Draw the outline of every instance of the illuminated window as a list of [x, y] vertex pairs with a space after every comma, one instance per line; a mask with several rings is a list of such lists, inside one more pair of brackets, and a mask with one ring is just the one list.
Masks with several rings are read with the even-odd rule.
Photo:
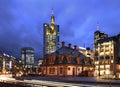
[[104, 65], [100, 65], [100, 69], [104, 69]]
[[106, 70], [105, 72], [106, 74], [110, 74], [110, 70]]
[[111, 60], [111, 63], [113, 63], [113, 60]]
[[55, 68], [49, 68], [49, 72], [50, 74], [54, 74], [55, 72]]
[[97, 61], [95, 61], [95, 64], [99, 64], [99, 62]]
[[104, 75], [105, 71], [104, 73], [104, 70], [100, 70], [100, 75]]
[[110, 69], [110, 65], [105, 65], [106, 70], [107, 69]]
[[110, 64], [110, 62], [111, 61], [107, 60], [106, 59], [105, 64]]
[[98, 69], [98, 66], [96, 66], [95, 69]]

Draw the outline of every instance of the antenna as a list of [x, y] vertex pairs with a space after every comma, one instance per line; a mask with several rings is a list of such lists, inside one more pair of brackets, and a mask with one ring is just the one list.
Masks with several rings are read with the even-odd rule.
[[54, 11], [52, 7], [52, 16], [54, 13]]
[[86, 45], [84, 42], [84, 47], [85, 49]]
[[100, 30], [99, 23], [98, 21], [97, 24], [97, 30]]

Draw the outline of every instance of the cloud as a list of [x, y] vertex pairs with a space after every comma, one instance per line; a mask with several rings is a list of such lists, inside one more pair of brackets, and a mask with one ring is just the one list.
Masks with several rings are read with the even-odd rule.
[[93, 44], [93, 36], [94, 32], [96, 29], [96, 23], [99, 22], [100, 24], [100, 29], [111, 35], [114, 35], [119, 33], [120, 23], [119, 17], [120, 13], [120, 1], [116, 0], [112, 1], [113, 0], [89, 0], [91, 1], [85, 0], [74, 0], [76, 1], [70, 0], [56, 0], [58, 1], [52, 0], [0, 0], [0, 38], [1, 42], [0, 46], [1, 52], [6, 52], [10, 54], [19, 58], [20, 58], [20, 49], [23, 47], [29, 46], [34, 48], [35, 50], [35, 55], [36, 59], [40, 57], [42, 57], [43, 49], [43, 41], [42, 43], [43, 37], [43, 23], [45, 22], [50, 23], [51, 9], [54, 8], [55, 22], [55, 23], [60, 25], [60, 40], [66, 42], [66, 44], [71, 43], [73, 44], [71, 45], [76, 45], [83, 46], [85, 42], [87, 47], [88, 46], [92, 46], [90, 45]]

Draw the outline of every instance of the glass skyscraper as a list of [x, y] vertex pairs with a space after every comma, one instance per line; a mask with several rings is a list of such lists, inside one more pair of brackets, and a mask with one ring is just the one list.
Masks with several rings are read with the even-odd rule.
[[43, 32], [44, 35], [43, 40], [44, 38], [43, 49], [44, 51], [43, 54], [44, 52], [43, 56], [47, 54], [50, 54], [56, 51], [59, 47], [59, 25], [56, 25], [55, 22], [55, 18], [53, 12], [53, 8], [52, 10], [51, 23], [50, 24], [44, 23], [43, 25], [44, 31], [43, 29], [44, 34]]
[[34, 49], [30, 47], [25, 47], [21, 49], [21, 59], [22, 63], [24, 66], [29, 68], [33, 66], [34, 64]]

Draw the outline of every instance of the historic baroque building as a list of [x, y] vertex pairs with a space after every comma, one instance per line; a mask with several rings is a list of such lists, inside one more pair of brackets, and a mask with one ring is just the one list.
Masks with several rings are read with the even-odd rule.
[[83, 75], [88, 76], [92, 76], [93, 68], [93, 61], [90, 57], [86, 57], [85, 55], [78, 51], [80, 50], [76, 48], [78, 47], [76, 46], [75, 45], [73, 49], [71, 46], [71, 44], [68, 44], [68, 46], [65, 46], [65, 42], [62, 42], [62, 47], [57, 50], [54, 52], [50, 54], [45, 55], [43, 61], [42, 65], [41, 66], [42, 76], [78, 76]]

